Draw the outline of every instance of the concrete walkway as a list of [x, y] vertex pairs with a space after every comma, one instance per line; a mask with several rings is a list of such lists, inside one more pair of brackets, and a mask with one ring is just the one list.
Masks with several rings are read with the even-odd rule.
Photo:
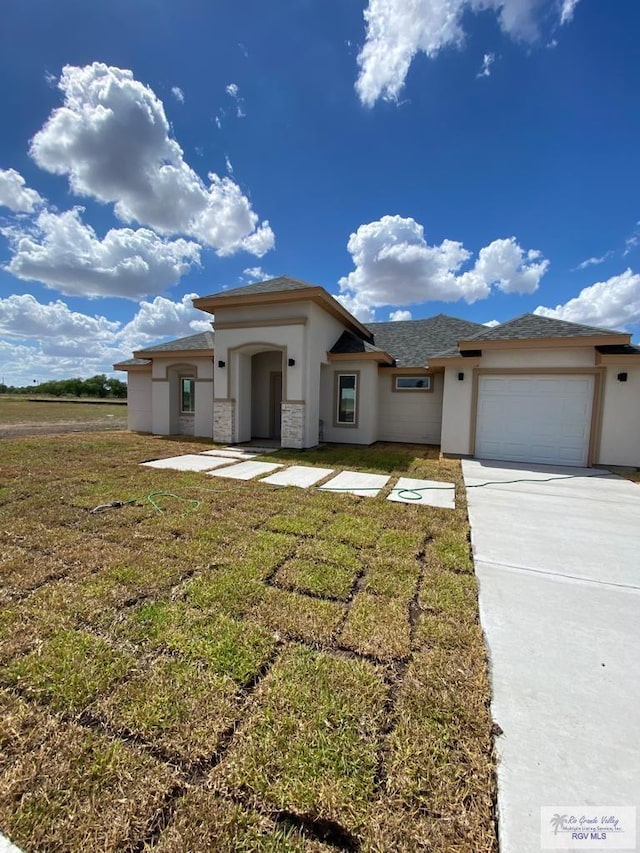
[[[561, 813], [574, 806], [640, 806], [640, 486], [599, 470], [463, 461], [463, 469], [469, 504], [473, 551], [480, 592], [480, 614], [489, 649], [493, 697], [491, 714], [504, 733], [497, 738], [500, 853], [538, 853], [542, 849], [540, 807], [557, 807]], [[520, 478], [536, 482], [507, 483]], [[602, 849], [589, 843], [583, 849]]]

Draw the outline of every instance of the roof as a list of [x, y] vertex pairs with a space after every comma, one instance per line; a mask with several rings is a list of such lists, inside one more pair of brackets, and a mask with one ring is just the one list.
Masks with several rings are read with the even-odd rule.
[[624, 332], [570, 322], [532, 313], [527, 313], [501, 324], [488, 329], [485, 327], [481, 333], [467, 337], [461, 336], [460, 340], [488, 341], [501, 340], [523, 340], [540, 338], [571, 337], [592, 337], [598, 335], [624, 335]]
[[130, 359], [124, 360], [117, 363], [117, 364], [113, 367], [117, 369], [131, 367], [151, 365], [151, 359], [132, 358]]
[[377, 353], [386, 354], [386, 351], [370, 343], [351, 332], [345, 331], [330, 350], [331, 354], [348, 354], [371, 353]]
[[214, 350], [214, 331], [206, 331], [197, 334], [155, 345], [136, 351], [139, 353], [156, 353], [166, 351], [189, 351]]
[[202, 297], [200, 299], [207, 299], [219, 297], [224, 298], [232, 296], [246, 296], [269, 293], [293, 291], [300, 289], [306, 289], [318, 286], [287, 276], [280, 276], [278, 277], [228, 290], [223, 290], [219, 292]]
[[456, 347], [459, 340], [475, 335], [486, 328], [480, 324], [442, 314], [430, 318], [415, 320], [379, 322], [366, 324], [374, 336], [375, 347], [392, 354], [398, 367], [409, 366], [424, 366], [428, 358], [443, 351]]

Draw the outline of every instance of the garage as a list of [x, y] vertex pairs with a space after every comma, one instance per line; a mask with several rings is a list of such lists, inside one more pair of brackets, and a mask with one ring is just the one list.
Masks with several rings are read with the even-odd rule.
[[589, 449], [594, 388], [593, 374], [577, 375], [540, 374], [530, 375], [491, 374], [479, 376], [475, 451], [475, 455], [480, 458], [574, 466], [585, 466], [589, 464]]

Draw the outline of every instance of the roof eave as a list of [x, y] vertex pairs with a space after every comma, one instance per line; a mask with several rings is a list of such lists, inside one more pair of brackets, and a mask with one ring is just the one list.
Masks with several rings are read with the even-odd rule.
[[620, 345], [629, 344], [631, 335], [623, 333], [609, 334], [581, 335], [548, 337], [537, 337], [509, 339], [485, 339], [481, 338], [461, 340], [458, 345], [460, 349], [472, 349], [481, 346], [483, 350], [488, 349], [500, 349], [565, 348], [585, 347], [601, 345]]
[[136, 358], [150, 359], [164, 357], [214, 357], [214, 348], [208, 348], [206, 349], [179, 349], [171, 350], [167, 349], [159, 350], [148, 350], [134, 351], [132, 355]]
[[640, 366], [640, 352], [636, 353], [628, 353], [624, 354], [620, 353], [616, 354], [605, 354], [596, 352], [595, 363], [598, 366], [614, 365], [635, 366]]
[[377, 352], [340, 353], [327, 352], [327, 358], [329, 362], [333, 362], [359, 360], [375, 361], [379, 363], [394, 365], [396, 360], [388, 353], [383, 351]]
[[321, 286], [308, 286], [310, 287], [262, 293], [242, 294], [227, 296], [223, 293], [193, 299], [193, 306], [210, 314], [215, 314], [216, 309], [223, 308], [246, 307], [253, 305], [273, 304], [297, 302], [308, 300], [317, 304], [367, 340], [373, 340], [373, 333], [358, 320]]

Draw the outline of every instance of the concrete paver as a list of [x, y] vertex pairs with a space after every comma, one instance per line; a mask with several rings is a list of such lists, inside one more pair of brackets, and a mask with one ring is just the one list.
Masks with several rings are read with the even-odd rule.
[[211, 476], [215, 476], [243, 480], [250, 480], [262, 474], [270, 473], [279, 468], [283, 467], [281, 464], [256, 461], [244, 461], [219, 470], [213, 470], [205, 473]]
[[334, 469], [315, 467], [294, 465], [260, 480], [260, 481], [271, 485], [290, 486], [296, 486], [302, 488], [308, 488], [314, 485], [326, 477], [333, 473]]
[[168, 469], [182, 471], [207, 471], [225, 465], [231, 464], [233, 460], [226, 458], [222, 458], [200, 454], [187, 454], [180, 456], [140, 463], [144, 466], [161, 469]]
[[[636, 676], [640, 651], [640, 488], [620, 478], [596, 470], [463, 461], [469, 506], [475, 567], [479, 583], [480, 614], [490, 656], [493, 718], [504, 732], [497, 740], [499, 829], [501, 853], [531, 853], [540, 851], [540, 807], [567, 804], [590, 806], [640, 806], [640, 679]], [[507, 480], [536, 481], [511, 483]]]
[[401, 477], [388, 495], [387, 500], [398, 502], [446, 508], [455, 509], [455, 484], [442, 482]]
[[390, 480], [390, 476], [349, 471], [343, 471], [322, 486], [317, 488], [322, 490], [335, 491], [352, 494], [365, 497], [375, 497], [386, 484]]

